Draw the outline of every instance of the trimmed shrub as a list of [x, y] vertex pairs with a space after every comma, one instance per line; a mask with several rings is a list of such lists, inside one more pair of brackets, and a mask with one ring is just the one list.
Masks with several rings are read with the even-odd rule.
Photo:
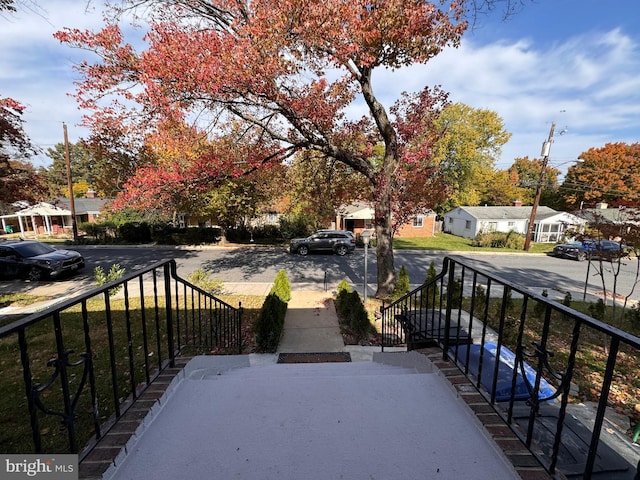
[[350, 287], [343, 280], [338, 287], [336, 301], [336, 308], [342, 327], [350, 333], [358, 343], [369, 338], [370, 334], [375, 332], [375, 329], [370, 322], [368, 314], [363, 304], [360, 296], [357, 292], [351, 291]]
[[491, 232], [479, 233], [472, 242], [473, 246], [488, 248], [508, 248], [521, 250], [524, 246], [525, 239], [524, 235], [511, 231], [508, 232]]
[[274, 242], [282, 237], [279, 226], [277, 225], [261, 225], [263, 226], [254, 227], [252, 230], [254, 240], [269, 241]]
[[563, 299], [562, 304], [568, 307], [571, 307], [572, 301], [572, 296], [570, 292], [568, 291], [567, 291]]
[[352, 289], [350, 285], [345, 278], [338, 284], [337, 289], [338, 296], [342, 291], [350, 292], [353, 290]]
[[245, 226], [240, 226], [238, 227], [233, 227], [225, 229], [225, 237], [228, 242], [235, 243], [241, 243], [248, 242], [251, 238], [251, 231]]
[[[435, 307], [439, 305], [439, 289], [438, 284], [434, 283], [425, 289], [423, 289], [420, 295], [420, 306], [425, 307], [434, 303], [431, 307]], [[429, 284], [433, 282], [437, 275], [436, 267], [434, 262], [432, 261], [429, 266], [425, 280], [423, 283], [423, 286]]]
[[118, 234], [123, 241], [131, 243], [150, 243], [152, 238], [150, 225], [145, 222], [134, 223], [124, 223], [118, 227]]
[[606, 306], [603, 299], [599, 298], [595, 304], [590, 304], [588, 308], [589, 314], [594, 318], [601, 321], [604, 321], [605, 317]]
[[289, 302], [291, 298], [291, 293], [290, 284], [284, 270], [280, 270], [277, 274], [275, 278], [274, 283], [270, 291], [271, 294], [275, 294], [281, 300], [285, 303]]
[[402, 266], [398, 274], [396, 285], [393, 292], [392, 297], [393, 300], [396, 300], [407, 294], [409, 291], [410, 283], [408, 274], [404, 266]]
[[266, 298], [261, 308], [260, 314], [254, 324], [254, 332], [256, 336], [256, 343], [259, 349], [266, 352], [274, 352], [277, 348], [283, 327], [287, 306], [283, 301], [274, 294], [270, 293]]
[[273, 287], [272, 287], [263, 304], [258, 318], [254, 324], [254, 332], [256, 336], [256, 344], [261, 351], [272, 352], [276, 350], [282, 333], [288, 303], [291, 297], [290, 284], [284, 270], [280, 270], [276, 276]]
[[116, 228], [115, 224], [108, 222], [97, 223], [83, 222], [78, 225], [78, 230], [84, 233], [86, 236], [91, 237], [90, 239], [84, 238], [84, 242], [93, 241], [97, 243], [104, 243], [111, 242], [115, 237]]
[[482, 285], [477, 285], [476, 288], [475, 294], [474, 313], [473, 311], [474, 316], [480, 318], [483, 316], [487, 297], [485, 287]]
[[640, 304], [636, 304], [631, 306], [631, 308], [627, 310], [626, 316], [631, 322], [635, 322], [636, 324], [640, 324]]
[[167, 225], [158, 225], [153, 228], [152, 233], [152, 240], [159, 244], [170, 245], [191, 245], [214, 244], [219, 242], [222, 234], [220, 227], [194, 227], [180, 228]]
[[446, 293], [451, 296], [447, 296], [451, 299], [451, 308], [459, 308], [461, 307], [463, 287], [462, 283], [462, 279], [458, 279], [453, 281], [451, 287], [451, 291]]
[[[540, 302], [536, 302], [534, 308], [534, 315], [538, 318], [542, 318], [542, 317], [546, 310], [546, 305]], [[544, 298], [548, 297], [548, 290], [544, 289], [541, 294]]]
[[341, 319], [346, 319], [349, 314], [349, 310], [351, 307], [347, 298], [352, 292], [350, 285], [345, 281], [347, 280], [342, 280], [338, 285], [337, 289], [336, 306], [337, 311], [338, 315]]
[[512, 297], [512, 290], [508, 288], [506, 295], [504, 299], [505, 307], [505, 311], [508, 313], [513, 313], [515, 305], [514, 301]]

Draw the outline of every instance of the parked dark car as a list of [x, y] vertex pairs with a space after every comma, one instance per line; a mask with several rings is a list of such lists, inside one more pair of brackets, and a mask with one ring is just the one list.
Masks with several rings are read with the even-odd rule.
[[54, 279], [81, 269], [85, 267], [85, 261], [82, 255], [75, 251], [54, 248], [46, 244], [35, 241], [7, 241], [0, 244], [0, 279], [21, 278], [33, 281], [49, 278]]
[[321, 230], [306, 238], [298, 238], [290, 240], [290, 252], [302, 255], [306, 255], [311, 252], [316, 252], [323, 251], [328, 252], [332, 251], [341, 256], [345, 255], [354, 251], [356, 244], [355, 236], [350, 231], [332, 230]]
[[585, 240], [582, 242], [576, 242], [569, 244], [556, 245], [553, 250], [552, 255], [557, 257], [573, 259], [578, 261], [582, 261], [589, 257], [592, 258], [597, 258], [601, 257], [606, 259], [615, 258], [624, 254], [624, 246], [617, 242], [609, 240]]

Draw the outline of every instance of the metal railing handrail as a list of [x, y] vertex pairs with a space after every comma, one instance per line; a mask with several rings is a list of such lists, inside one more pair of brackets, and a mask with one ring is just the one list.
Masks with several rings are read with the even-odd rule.
[[16, 332], [21, 328], [27, 327], [40, 321], [43, 316], [51, 316], [54, 312], [64, 310], [76, 304], [80, 298], [86, 295], [95, 296], [107, 292], [113, 288], [133, 279], [138, 277], [141, 273], [145, 273], [157, 269], [172, 260], [160, 260], [143, 269], [137, 270], [126, 274], [121, 278], [108, 283], [102, 286], [93, 288], [83, 294], [66, 299], [60, 302], [4, 326], [0, 327], [0, 338], [12, 333]]
[[[526, 295], [534, 300], [546, 303], [552, 304], [556, 310], [568, 314], [575, 316], [586, 324], [602, 333], [611, 333], [623, 339], [628, 343], [639, 349], [640, 349], [640, 338], [618, 328], [596, 319], [581, 312], [575, 310], [557, 301], [544, 296], [526, 288], [518, 286], [512, 282], [498, 275], [482, 272], [483, 276], [505, 285], [508, 285], [510, 289], [522, 295]], [[454, 262], [467, 268], [472, 269], [474, 268], [471, 264], [446, 256], [444, 258], [442, 271], [428, 283], [424, 283], [406, 294], [402, 297], [387, 304], [383, 304], [381, 310], [388, 311], [404, 303], [409, 298], [438, 283], [445, 277], [448, 272], [450, 262]]]
[[[481, 271], [468, 262], [446, 256], [443, 261], [442, 271], [429, 281], [396, 300], [381, 307], [382, 329], [382, 347], [406, 344], [409, 350], [422, 345], [438, 345], [442, 350], [444, 360], [452, 359], [551, 474], [563, 470], [558, 465], [564, 424], [572, 421], [568, 412], [570, 403], [576, 403], [571, 390], [574, 373], [579, 367], [590, 371], [589, 356], [595, 352], [582, 352], [579, 347], [584, 342], [597, 337], [602, 345], [598, 352], [605, 366], [600, 380], [592, 389], [598, 392], [590, 439], [586, 440], [583, 478], [590, 479], [598, 463], [598, 449], [607, 450], [601, 440], [610, 391], [615, 381], [620, 381], [617, 368], [623, 368], [623, 358], [629, 357], [630, 366], [640, 358], [640, 338], [489, 272]], [[548, 411], [557, 417], [551, 450], [546, 450], [536, 443], [542, 427], [540, 417]], [[560, 358], [553, 353], [563, 345]], [[518, 415], [528, 409], [529, 413], [523, 417]], [[520, 303], [514, 303], [515, 295]]]
[[[5, 423], [10, 421], [31, 429], [33, 453], [79, 453], [82, 460], [97, 442], [166, 368], [174, 366], [175, 359], [187, 349], [207, 353], [214, 349], [237, 353], [242, 349], [241, 325], [242, 319], [242, 306], [234, 307], [179, 276], [175, 260], [160, 260], [144, 268], [127, 273], [122, 278], [70, 298], [4, 326], [0, 327], [0, 339], [6, 356], [15, 351], [16, 362], [7, 361], [21, 370], [22, 384], [3, 394], [16, 396], [15, 406], [25, 402], [28, 409], [0, 412], [0, 418]], [[68, 439], [64, 442], [54, 435], [43, 438], [41, 425], [50, 423], [52, 418], [59, 419]], [[117, 311], [112, 310], [116, 301], [111, 296], [115, 289], [123, 289]], [[12, 445], [2, 445], [2, 449], [9, 453]], [[93, 440], [86, 438], [86, 431], [92, 431]], [[84, 422], [79, 434], [77, 422]], [[50, 360], [41, 361], [45, 354]]]

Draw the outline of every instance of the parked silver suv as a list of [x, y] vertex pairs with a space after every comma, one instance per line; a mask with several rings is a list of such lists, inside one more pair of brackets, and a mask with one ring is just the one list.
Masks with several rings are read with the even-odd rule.
[[343, 256], [354, 251], [356, 244], [356, 239], [352, 232], [337, 230], [321, 230], [306, 238], [298, 238], [290, 240], [290, 252], [302, 255], [306, 255], [311, 252], [318, 252], [323, 251], [327, 252], [332, 251], [338, 255]]

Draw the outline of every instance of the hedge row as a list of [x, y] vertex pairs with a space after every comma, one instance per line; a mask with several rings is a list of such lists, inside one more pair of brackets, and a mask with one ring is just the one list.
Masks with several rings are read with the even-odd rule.
[[525, 236], [514, 231], [510, 231], [508, 232], [495, 232], [479, 233], [472, 242], [473, 246], [481, 247], [500, 248], [506, 248], [519, 250], [523, 249], [525, 241]]
[[359, 342], [368, 338], [370, 334], [375, 332], [375, 327], [370, 323], [368, 314], [358, 293], [351, 290], [350, 286], [344, 280], [337, 286], [336, 307], [342, 326], [346, 329], [355, 337], [355, 341]]
[[272, 287], [263, 304], [258, 318], [254, 324], [254, 331], [256, 338], [256, 344], [261, 351], [270, 352], [274, 352], [277, 348], [283, 328], [287, 307], [291, 297], [290, 284], [284, 270], [280, 270], [276, 276]]
[[[94, 223], [89, 222], [78, 225], [79, 230], [86, 234], [84, 242], [111, 243], [146, 243], [155, 242], [159, 244], [178, 245], [188, 245], [211, 244], [219, 242], [223, 233], [221, 227], [191, 227], [183, 228], [175, 227], [167, 223], [148, 221], [127, 221], [123, 223], [108, 222]], [[279, 225], [268, 225], [252, 227], [244, 226], [228, 228], [224, 233], [227, 240], [233, 243], [240, 243], [252, 241], [271, 242], [298, 237], [305, 237], [313, 233], [317, 228], [313, 218], [302, 215], [291, 215], [280, 218]]]
[[115, 242], [132, 243], [149, 243], [153, 242], [166, 245], [189, 245], [212, 244], [220, 241], [223, 231], [218, 227], [196, 227], [180, 228], [165, 224], [155, 224], [144, 222], [130, 222], [117, 225], [105, 221], [105, 223], [81, 223], [78, 228], [90, 237], [101, 243]]

